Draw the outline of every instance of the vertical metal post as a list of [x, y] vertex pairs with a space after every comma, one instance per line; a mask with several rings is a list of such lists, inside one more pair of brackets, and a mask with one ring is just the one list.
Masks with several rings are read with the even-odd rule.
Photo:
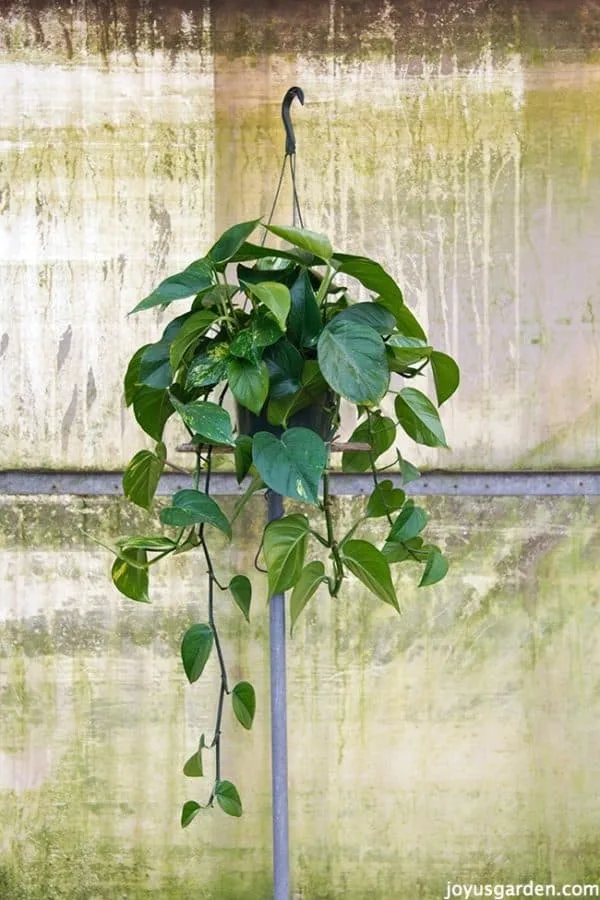
[[[286, 649], [285, 594], [275, 594], [270, 601], [269, 620], [270, 632], [271, 734], [272, 762], [272, 799], [274, 900], [289, 900], [290, 894], [288, 803], [287, 713], [286, 692]], [[267, 496], [269, 522], [283, 515], [282, 496], [268, 489]]]

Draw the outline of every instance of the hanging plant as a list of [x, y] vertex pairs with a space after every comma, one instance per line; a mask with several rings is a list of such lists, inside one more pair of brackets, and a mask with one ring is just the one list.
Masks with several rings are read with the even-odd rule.
[[[180, 656], [190, 684], [199, 679], [211, 655], [217, 655], [221, 678], [214, 735], [208, 740], [202, 735], [197, 749], [184, 765], [185, 776], [203, 776], [203, 750], [215, 749], [215, 780], [204, 805], [191, 800], [183, 806], [181, 822], [185, 827], [203, 807], [217, 804], [229, 815], [240, 816], [243, 808], [235, 785], [221, 777], [221, 722], [226, 697], [243, 728], [251, 729], [256, 707], [255, 688], [246, 680], [230, 686], [215, 616], [216, 591], [229, 593], [248, 621], [253, 591], [247, 574], [223, 575], [210, 553], [210, 529], [216, 529], [232, 540], [236, 519], [253, 493], [266, 488], [321, 512], [324, 531], [314, 529], [304, 511], [297, 509], [266, 525], [260, 546], [266, 567], [269, 597], [289, 590], [291, 628], [321, 586], [335, 599], [354, 576], [378, 598], [400, 612], [391, 567], [408, 563], [420, 566], [419, 586], [433, 585], [444, 577], [449, 566], [440, 548], [423, 538], [428, 515], [389, 478], [380, 477], [388, 468], [398, 468], [403, 486], [421, 474], [397, 452], [393, 466], [379, 466], [379, 458], [394, 445], [398, 426], [416, 443], [432, 447], [448, 446], [437, 410], [458, 388], [460, 371], [452, 358], [432, 348], [393, 278], [373, 259], [334, 251], [328, 237], [302, 228], [266, 226], [268, 232], [286, 242], [286, 250], [249, 242], [260, 225], [259, 219], [228, 228], [204, 257], [164, 281], [131, 311], [136, 313], [192, 297], [190, 309], [173, 317], [156, 342], [140, 347], [130, 360], [124, 380], [125, 398], [142, 430], [157, 443], [154, 450], [141, 450], [131, 460], [122, 479], [125, 497], [149, 511], [168, 456], [162, 433], [171, 415], [177, 417], [194, 447], [196, 463], [192, 487], [176, 492], [158, 517], [168, 535], [124, 537], [115, 542], [112, 579], [121, 594], [148, 603], [151, 567], [170, 556], [191, 550], [202, 553], [208, 577], [208, 622], [191, 625], [183, 637]], [[342, 456], [343, 472], [371, 473], [374, 486], [361, 515], [342, 536], [337, 534], [331, 508], [329, 470], [331, 440], [339, 429], [341, 400], [354, 404], [359, 421]], [[210, 492], [214, 455], [226, 451], [233, 453], [237, 481], [248, 485], [229, 520]], [[379, 546], [360, 535], [360, 528], [371, 519], [387, 520], [385, 540]], [[437, 405], [413, 384], [428, 365], [433, 373]], [[368, 302], [354, 302], [349, 285], [358, 281], [372, 296]], [[228, 391], [237, 402], [237, 424], [222, 404]], [[393, 394], [395, 417], [384, 414], [381, 404]], [[329, 552], [327, 564], [310, 556], [318, 545]]]

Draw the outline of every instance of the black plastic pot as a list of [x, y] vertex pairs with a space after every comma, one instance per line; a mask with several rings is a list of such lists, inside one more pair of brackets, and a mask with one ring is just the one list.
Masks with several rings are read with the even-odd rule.
[[[332, 411], [334, 396], [330, 393], [326, 393], [312, 405], [296, 412], [288, 420], [287, 428], [298, 427], [307, 428], [317, 433], [325, 442], [331, 439], [333, 430]], [[281, 436], [285, 429], [281, 426], [276, 426], [269, 423], [266, 414], [266, 405], [258, 415], [236, 403], [238, 434], [252, 436], [260, 431], [269, 432], [277, 436]]]

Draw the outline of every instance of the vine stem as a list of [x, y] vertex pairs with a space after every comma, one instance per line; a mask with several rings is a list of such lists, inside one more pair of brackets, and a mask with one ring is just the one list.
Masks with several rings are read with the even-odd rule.
[[[214, 585], [221, 587], [214, 571], [212, 560], [204, 532], [205, 524], [201, 523], [198, 529], [198, 538], [202, 547], [207, 567], [208, 581], [208, 621], [214, 637], [214, 642], [219, 663], [220, 675], [221, 680], [213, 740], [211, 746], [215, 748], [215, 786], [221, 779], [221, 729], [225, 694], [229, 694], [227, 671], [214, 614]], [[209, 496], [212, 468], [212, 446], [209, 446], [206, 459], [206, 471], [204, 489]], [[198, 454], [195, 477], [195, 486], [198, 490], [200, 475], [201, 460]], [[222, 404], [225, 394], [225, 389], [219, 399], [219, 405]], [[214, 798], [214, 787], [209, 801], [210, 805]]]
[[333, 586], [330, 592], [332, 596], [337, 596], [344, 576], [343, 566], [337, 543], [335, 537], [331, 507], [331, 502], [329, 480], [329, 472], [326, 470], [323, 474], [323, 507], [326, 521], [327, 533], [327, 540], [328, 544], [331, 549], [334, 563], [335, 579]]

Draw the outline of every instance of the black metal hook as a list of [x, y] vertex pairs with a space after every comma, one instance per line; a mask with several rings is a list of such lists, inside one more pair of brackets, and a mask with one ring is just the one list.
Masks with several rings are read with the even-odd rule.
[[286, 141], [285, 150], [286, 156], [291, 156], [295, 154], [296, 150], [296, 143], [294, 131], [291, 119], [290, 107], [295, 97], [304, 106], [304, 92], [299, 86], [292, 86], [285, 94], [282, 104], [281, 114], [286, 134]]

